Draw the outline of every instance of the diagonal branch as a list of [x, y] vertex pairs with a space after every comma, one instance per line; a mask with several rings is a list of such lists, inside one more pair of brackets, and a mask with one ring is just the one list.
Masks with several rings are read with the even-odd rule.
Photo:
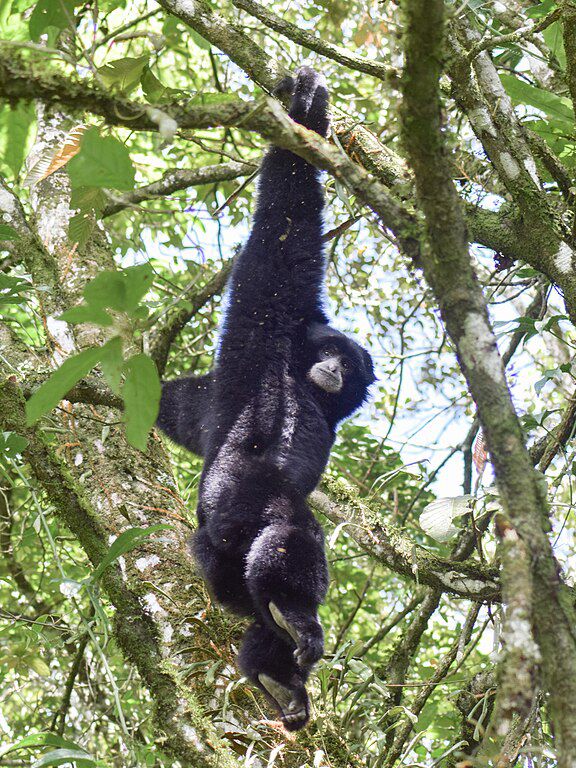
[[271, 93], [283, 75], [287, 74], [286, 70], [282, 67], [261, 48], [242, 30], [211, 9], [207, 0], [157, 0], [158, 4], [167, 11], [180, 19], [224, 53], [235, 52], [231, 59], [249, 75], [252, 80]]
[[254, 0], [232, 0], [235, 6], [244, 10], [261, 21], [268, 27], [280, 33], [285, 37], [303, 46], [352, 69], [372, 75], [385, 82], [394, 72], [387, 66], [377, 61], [353, 54], [343, 47], [326, 41], [302, 28], [281, 18]]
[[[310, 502], [315, 509], [336, 524], [347, 524], [347, 531], [363, 550], [390, 569], [410, 579], [429, 586], [438, 591], [476, 600], [497, 600], [499, 591], [497, 570], [469, 561], [461, 562], [439, 557], [415, 545], [414, 541], [394, 526], [384, 522], [381, 516], [374, 513], [363, 503], [351, 496], [347, 489], [337, 482], [325, 477], [322, 483], [330, 495], [317, 489], [310, 497]], [[339, 499], [337, 504], [333, 499]]]
[[231, 261], [223, 266], [221, 270], [212, 277], [207, 284], [194, 295], [190, 297], [188, 305], [182, 308], [176, 308], [167, 314], [164, 320], [154, 328], [150, 349], [150, 355], [156, 363], [159, 372], [162, 376], [164, 371], [172, 343], [192, 317], [216, 294], [221, 292], [228, 278], [232, 265]]

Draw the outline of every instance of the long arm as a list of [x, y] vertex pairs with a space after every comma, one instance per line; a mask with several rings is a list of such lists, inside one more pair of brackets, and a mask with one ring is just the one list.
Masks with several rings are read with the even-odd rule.
[[163, 382], [160, 409], [156, 425], [172, 440], [200, 456], [204, 456], [206, 443], [212, 425], [213, 415], [212, 401], [213, 393], [213, 378], [211, 373], [200, 377], [189, 377]]
[[[286, 150], [272, 147], [264, 159], [260, 174], [257, 206], [249, 239], [237, 260], [230, 282], [230, 301], [222, 340], [221, 355], [226, 356], [227, 344], [231, 342], [235, 349], [241, 335], [245, 343], [256, 344], [273, 340], [279, 334], [290, 337], [304, 324], [313, 320], [326, 321], [321, 300], [325, 266], [322, 236], [324, 198], [318, 170], [303, 159]], [[325, 137], [328, 130], [328, 92], [323, 77], [310, 68], [300, 69], [293, 87], [292, 101], [289, 113], [294, 120]]]

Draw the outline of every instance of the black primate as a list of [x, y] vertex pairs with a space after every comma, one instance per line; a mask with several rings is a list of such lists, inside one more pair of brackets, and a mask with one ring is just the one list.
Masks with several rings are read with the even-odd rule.
[[[240, 668], [276, 706], [288, 730], [304, 727], [310, 714], [305, 684], [311, 669], [323, 654], [323, 632], [316, 612], [326, 593], [328, 578], [322, 530], [306, 503], [306, 496], [314, 489], [326, 464], [338, 424], [361, 404], [374, 377], [371, 358], [365, 350], [329, 325], [322, 303], [325, 262], [322, 240], [323, 193], [317, 169], [291, 152], [272, 146], [261, 166], [257, 207], [249, 240], [235, 262], [229, 285], [228, 301], [215, 369], [206, 376], [164, 383], [158, 425], [173, 439], [206, 458], [199, 491], [198, 530], [193, 539], [193, 551], [215, 599], [234, 612], [255, 618], [245, 635], [239, 658]], [[282, 85], [293, 93], [289, 115], [297, 122], [325, 137], [328, 129], [328, 92], [323, 77], [306, 66]]]

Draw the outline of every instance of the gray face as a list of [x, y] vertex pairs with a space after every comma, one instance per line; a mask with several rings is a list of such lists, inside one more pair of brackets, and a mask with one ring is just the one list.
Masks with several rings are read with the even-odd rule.
[[344, 379], [351, 368], [351, 364], [347, 358], [340, 353], [338, 349], [329, 345], [320, 350], [319, 355], [319, 361], [312, 366], [308, 373], [309, 380], [328, 393], [335, 394], [339, 393], [343, 387]]

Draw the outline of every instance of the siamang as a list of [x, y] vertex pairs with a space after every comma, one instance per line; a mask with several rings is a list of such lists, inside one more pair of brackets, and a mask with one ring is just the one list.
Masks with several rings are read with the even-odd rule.
[[[215, 367], [209, 375], [164, 382], [158, 425], [172, 440], [205, 457], [197, 512], [199, 525], [192, 541], [193, 552], [214, 598], [232, 612], [253, 617], [239, 654], [239, 668], [271, 700], [288, 731], [302, 728], [310, 716], [305, 684], [312, 667], [323, 655], [323, 632], [316, 612], [327, 591], [328, 575], [322, 530], [305, 501], [326, 466], [337, 425], [361, 405], [375, 376], [369, 352], [330, 326], [323, 305], [323, 282], [326, 268], [322, 236], [324, 199], [318, 169], [287, 150], [272, 146], [264, 158], [259, 176], [258, 202], [249, 239], [234, 263]], [[296, 122], [325, 137], [328, 131], [328, 93], [324, 78], [309, 67], [301, 67], [295, 79], [287, 78], [280, 87], [291, 94], [290, 116]]]

